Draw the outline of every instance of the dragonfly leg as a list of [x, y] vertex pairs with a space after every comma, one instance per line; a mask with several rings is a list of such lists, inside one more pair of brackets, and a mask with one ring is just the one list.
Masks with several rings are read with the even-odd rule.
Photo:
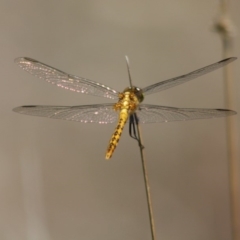
[[136, 132], [135, 126], [134, 123], [134, 119], [133, 115], [130, 115], [129, 124], [129, 133], [130, 137], [134, 138], [132, 139], [138, 140], [138, 138]]
[[130, 137], [138, 141], [139, 146], [143, 149], [145, 147], [141, 144], [139, 136], [136, 130], [136, 126], [137, 126], [139, 122], [137, 116], [135, 112], [134, 114], [132, 114], [130, 115], [129, 124], [129, 133]]

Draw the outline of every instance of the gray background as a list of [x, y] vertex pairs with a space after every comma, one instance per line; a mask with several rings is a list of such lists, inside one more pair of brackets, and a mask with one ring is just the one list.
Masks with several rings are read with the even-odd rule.
[[[23, 71], [13, 63], [14, 58], [21, 56], [28, 56], [67, 72], [101, 82], [121, 91], [128, 85], [128, 79], [124, 55], [128, 55], [131, 62], [132, 77], [136, 86], [142, 87], [195, 70], [222, 59], [222, 48], [219, 36], [212, 31], [212, 23], [218, 12], [218, 2], [206, 0], [137, 1], [83, 0], [55, 1], [57, 0], [27, 1], [1, 0], [0, 17], [1, 35], [0, 39], [1, 107], [0, 144], [1, 148], [0, 183], [0, 240], [63, 240], [68, 239], [103, 240], [145, 240], [150, 239], [149, 226], [139, 151], [136, 142], [131, 139], [126, 128], [111, 161], [104, 160], [105, 151], [115, 125], [84, 124], [26, 116], [11, 112], [13, 107], [30, 104], [53, 105], [74, 105], [110, 102], [109, 100], [62, 90], [30, 75]], [[142, 125], [142, 129], [152, 193], [157, 239], [172, 240], [225, 240], [230, 238], [230, 220], [225, 118], [161, 124]], [[147, 97], [145, 103], [182, 107], [225, 108], [222, 69], [185, 84]], [[240, 1], [236, 0], [231, 3], [231, 16], [237, 28], [240, 24]], [[240, 60], [233, 63], [235, 78], [235, 93], [239, 92]], [[240, 35], [235, 36], [235, 56], [240, 57]], [[235, 98], [237, 105], [233, 108], [240, 113], [239, 94]], [[239, 126], [239, 114], [235, 118]]]

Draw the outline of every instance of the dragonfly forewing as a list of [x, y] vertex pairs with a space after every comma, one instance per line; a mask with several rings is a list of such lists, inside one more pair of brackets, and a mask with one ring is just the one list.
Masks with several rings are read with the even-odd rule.
[[165, 90], [169, 88], [174, 87], [178, 85], [194, 79], [198, 77], [213, 71], [226, 65], [237, 59], [236, 57], [231, 57], [210, 65], [194, 71], [184, 75], [173, 78], [163, 81], [157, 83], [149, 86], [142, 89], [143, 94], [146, 95], [154, 93]]
[[69, 74], [40, 62], [30, 58], [25, 57], [21, 57], [14, 60], [22, 69], [35, 76], [46, 81], [55, 85], [62, 88], [77, 92], [82, 93], [113, 99], [118, 99], [119, 93], [113, 89], [100, 83], [80, 77]]

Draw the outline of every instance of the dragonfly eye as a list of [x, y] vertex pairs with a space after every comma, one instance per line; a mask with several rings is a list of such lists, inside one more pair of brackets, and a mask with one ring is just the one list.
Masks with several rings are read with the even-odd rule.
[[140, 103], [141, 102], [144, 100], [144, 97], [141, 89], [136, 87], [134, 87], [133, 91], [134, 89], [134, 93], [137, 97]]

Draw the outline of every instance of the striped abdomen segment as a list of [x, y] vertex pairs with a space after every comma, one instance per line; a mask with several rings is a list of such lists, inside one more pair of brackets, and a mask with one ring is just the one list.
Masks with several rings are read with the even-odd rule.
[[122, 109], [120, 112], [118, 125], [117, 126], [113, 135], [112, 136], [110, 141], [109, 144], [106, 155], [106, 159], [110, 159], [117, 145], [121, 135], [124, 127], [128, 118], [128, 113], [127, 109]]

